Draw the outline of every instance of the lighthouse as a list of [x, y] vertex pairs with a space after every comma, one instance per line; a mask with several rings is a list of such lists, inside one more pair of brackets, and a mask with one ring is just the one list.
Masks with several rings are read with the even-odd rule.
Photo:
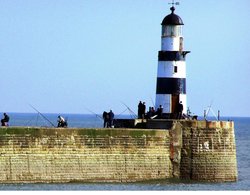
[[172, 6], [170, 9], [171, 13], [164, 18], [161, 24], [162, 25], [161, 44], [161, 50], [158, 54], [158, 66], [157, 75], [156, 92], [156, 96], [155, 107], [159, 109], [160, 105], [163, 109], [163, 114], [166, 118], [170, 118], [174, 117], [177, 112], [177, 108], [179, 103], [181, 102], [183, 106], [183, 113], [187, 112], [186, 82], [186, 64], [185, 60], [186, 54], [191, 51], [184, 51], [184, 40], [182, 34], [183, 21], [179, 16], [174, 13], [176, 7]]

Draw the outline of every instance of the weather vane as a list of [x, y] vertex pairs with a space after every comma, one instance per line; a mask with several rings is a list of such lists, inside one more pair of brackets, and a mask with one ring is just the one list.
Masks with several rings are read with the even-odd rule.
[[180, 3], [179, 2], [175, 2], [175, 0], [172, 0], [172, 3], [167, 3], [169, 4], [173, 5], [171, 6], [174, 7], [174, 5], [180, 5]]

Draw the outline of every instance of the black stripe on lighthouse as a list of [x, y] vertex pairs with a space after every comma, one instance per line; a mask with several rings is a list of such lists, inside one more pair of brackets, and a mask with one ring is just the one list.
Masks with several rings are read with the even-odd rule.
[[185, 57], [188, 52], [189, 54], [189, 51], [159, 51], [158, 56], [158, 61], [185, 61]]
[[157, 78], [157, 85], [156, 94], [186, 94], [186, 79], [184, 78]]

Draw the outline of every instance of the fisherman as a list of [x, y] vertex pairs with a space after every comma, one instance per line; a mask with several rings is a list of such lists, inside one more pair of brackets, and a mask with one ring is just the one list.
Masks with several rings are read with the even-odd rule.
[[145, 102], [143, 102], [142, 107], [142, 114], [141, 115], [143, 120], [145, 118], [146, 106]]
[[154, 116], [156, 111], [155, 111], [154, 107], [151, 107], [151, 113], [152, 117], [151, 115], [152, 118]]
[[67, 127], [67, 122], [63, 117], [59, 115], [58, 118], [58, 127]]
[[8, 115], [6, 113], [2, 114], [5, 116], [3, 117], [5, 118], [1, 119], [1, 122], [2, 126], [8, 126], [9, 119], [10, 119]]
[[140, 101], [138, 105], [138, 118], [141, 119], [142, 118], [142, 114], [143, 106], [142, 102]]
[[150, 106], [149, 109], [146, 115], [146, 118], [149, 119], [152, 117], [152, 108]]
[[157, 110], [157, 118], [161, 119], [162, 118], [163, 108], [161, 104]]
[[109, 113], [108, 114], [108, 118], [109, 116], [108, 121], [108, 126], [109, 128], [113, 128], [114, 126], [113, 119], [114, 121], [114, 114], [111, 109]]
[[181, 119], [182, 117], [183, 108], [182, 101], [180, 101], [177, 108], [178, 116], [177, 114], [177, 119]]
[[103, 115], [104, 125], [103, 126], [104, 128], [108, 127], [109, 114], [105, 111], [104, 110]]

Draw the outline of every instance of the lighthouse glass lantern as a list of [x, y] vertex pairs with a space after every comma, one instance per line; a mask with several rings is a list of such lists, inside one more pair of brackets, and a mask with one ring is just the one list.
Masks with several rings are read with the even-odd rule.
[[184, 51], [184, 40], [182, 34], [183, 21], [179, 16], [174, 13], [175, 9], [174, 7], [171, 7], [171, 14], [167, 15], [162, 21], [161, 50], [158, 55], [158, 68], [157, 73], [156, 96], [156, 101], [155, 105], [156, 109], [163, 106], [163, 114], [166, 118], [170, 118], [174, 116], [177, 111], [177, 107], [180, 101], [183, 105], [183, 113], [187, 113], [186, 87], [186, 64], [185, 59], [186, 55], [190, 51]]

